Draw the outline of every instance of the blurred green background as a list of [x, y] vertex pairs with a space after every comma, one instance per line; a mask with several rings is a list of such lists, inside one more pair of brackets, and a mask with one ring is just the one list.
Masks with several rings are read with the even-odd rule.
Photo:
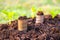
[[[6, 23], [10, 21], [18, 19], [19, 16], [25, 16], [25, 14], [28, 18], [31, 17], [32, 17], [32, 18], [36, 16], [36, 12], [39, 10], [44, 12], [44, 15], [50, 14], [54, 15], [58, 13], [60, 13], [60, 0], [0, 0], [0, 25], [2, 23]], [[54, 16], [53, 15], [53, 17], [54, 17]]]

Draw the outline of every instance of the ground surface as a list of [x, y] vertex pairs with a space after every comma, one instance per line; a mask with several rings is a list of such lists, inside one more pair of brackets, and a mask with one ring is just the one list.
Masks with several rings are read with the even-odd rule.
[[57, 18], [51, 19], [53, 18], [47, 18], [46, 20], [46, 17], [43, 24], [33, 24], [35, 23], [35, 19], [27, 19], [28, 21], [28, 27], [27, 32], [22, 31], [24, 32], [22, 32], [18, 31], [17, 28], [17, 20], [11, 22], [13, 23], [9, 25], [7, 24], [0, 24], [0, 40], [60, 40], [60, 19], [56, 17]]

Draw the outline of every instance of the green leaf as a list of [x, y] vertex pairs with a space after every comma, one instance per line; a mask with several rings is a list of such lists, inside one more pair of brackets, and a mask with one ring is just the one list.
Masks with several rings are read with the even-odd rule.
[[32, 12], [36, 12], [36, 8], [34, 6], [31, 8]]
[[55, 9], [56, 10], [52, 9], [50, 12], [50, 13], [53, 19], [56, 15], [57, 17], [57, 15], [59, 11]]

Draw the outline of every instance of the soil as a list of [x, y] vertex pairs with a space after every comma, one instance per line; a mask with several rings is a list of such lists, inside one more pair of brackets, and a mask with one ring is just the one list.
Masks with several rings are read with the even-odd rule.
[[22, 31], [20, 31], [17, 29], [18, 25], [18, 24], [17, 20], [11, 22], [13, 23], [9, 24], [0, 24], [0, 40], [60, 40], [60, 19], [57, 17], [56, 16], [53, 20], [51, 17], [47, 17], [46, 19], [45, 17], [44, 23], [40, 24], [35, 24], [35, 17], [34, 19], [30, 18], [27, 18], [28, 22], [28, 27], [26, 32]]

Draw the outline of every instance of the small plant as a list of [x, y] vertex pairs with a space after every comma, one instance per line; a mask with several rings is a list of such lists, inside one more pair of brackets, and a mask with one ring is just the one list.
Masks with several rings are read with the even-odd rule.
[[[9, 12], [4, 10], [2, 11], [6, 16], [7, 17], [4, 19], [9, 21], [13, 19], [14, 12]], [[11, 22], [8, 23], [11, 24]]]
[[50, 13], [52, 17], [53, 18], [54, 18], [59, 14], [59, 10], [53, 9], [51, 11], [50, 9]]
[[33, 5], [31, 9], [32, 13], [31, 15], [33, 16], [30, 17], [34, 18], [36, 14], [37, 11], [35, 7]]
[[8, 21], [9, 24], [11, 24], [10, 20], [11, 21], [12, 21], [18, 18], [18, 14], [16, 12], [12, 11], [2, 10], [2, 13], [6, 15], [5, 19], [3, 20]]

